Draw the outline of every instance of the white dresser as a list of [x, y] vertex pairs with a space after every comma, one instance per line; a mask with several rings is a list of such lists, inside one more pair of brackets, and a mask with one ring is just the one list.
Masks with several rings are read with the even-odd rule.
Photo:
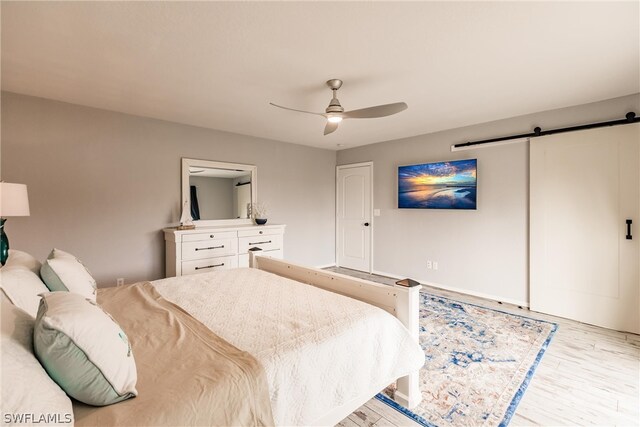
[[278, 258], [283, 258], [283, 240], [285, 225], [246, 225], [202, 227], [191, 230], [178, 230], [174, 228], [164, 229], [166, 253], [166, 276], [169, 277], [200, 273], [215, 270], [249, 266], [249, 249], [254, 247], [261, 248], [263, 254]]

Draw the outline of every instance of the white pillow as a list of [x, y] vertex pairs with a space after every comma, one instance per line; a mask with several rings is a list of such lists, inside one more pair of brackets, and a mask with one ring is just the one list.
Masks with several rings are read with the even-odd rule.
[[40, 269], [40, 274], [49, 291], [65, 291], [77, 293], [94, 301], [96, 300], [96, 282], [90, 274], [86, 267], [74, 256], [58, 249], [53, 249], [51, 253]]
[[73, 415], [72, 402], [60, 387], [51, 379], [33, 354], [32, 345], [34, 319], [19, 308], [11, 304], [0, 291], [1, 307], [1, 320], [0, 324], [1, 334], [0, 344], [2, 348], [1, 369], [2, 374], [1, 389], [1, 417], [3, 424], [20, 425], [73, 425]]
[[81, 263], [74, 255], [57, 248], [52, 249], [52, 250], [47, 258], [48, 259], [61, 258], [65, 258], [69, 259], [76, 260]]
[[22, 309], [34, 318], [37, 314], [40, 301], [40, 294], [49, 291], [38, 275], [31, 270], [19, 265], [7, 265], [0, 270], [0, 288], [2, 288], [9, 299], [12, 303]]
[[6, 268], [20, 267], [28, 269], [37, 274], [39, 273], [41, 267], [41, 263], [35, 258], [31, 255], [25, 252], [17, 250], [10, 249], [9, 252], [8, 258], [3, 269]]
[[89, 405], [102, 406], [116, 403], [137, 395], [136, 385], [137, 373], [135, 362], [126, 334], [115, 321], [94, 302], [72, 292], [51, 292], [43, 294], [34, 329], [34, 349], [36, 355], [51, 377], [72, 397]]

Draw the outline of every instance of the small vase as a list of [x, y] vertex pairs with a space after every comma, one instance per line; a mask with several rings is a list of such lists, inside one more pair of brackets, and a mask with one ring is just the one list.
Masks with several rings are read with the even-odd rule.
[[265, 218], [255, 218], [255, 221], [257, 225], [263, 225], [267, 223], [267, 219]]

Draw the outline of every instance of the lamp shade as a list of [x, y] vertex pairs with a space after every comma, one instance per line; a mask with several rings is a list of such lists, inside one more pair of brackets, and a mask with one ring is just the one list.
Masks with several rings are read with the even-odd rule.
[[0, 217], [23, 216], [29, 216], [30, 214], [28, 199], [27, 188], [26, 184], [21, 184], [0, 182]]

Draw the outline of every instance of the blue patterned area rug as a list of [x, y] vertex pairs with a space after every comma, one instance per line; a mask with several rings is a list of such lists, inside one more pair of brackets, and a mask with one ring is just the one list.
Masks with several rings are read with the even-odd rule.
[[426, 362], [420, 372], [420, 384], [423, 400], [417, 407], [410, 410], [399, 405], [383, 394], [378, 394], [376, 398], [426, 427], [445, 427], [465, 425], [504, 426], [508, 424], [557, 328], [557, 324], [512, 314], [421, 292], [420, 321], [420, 343], [426, 355]]

